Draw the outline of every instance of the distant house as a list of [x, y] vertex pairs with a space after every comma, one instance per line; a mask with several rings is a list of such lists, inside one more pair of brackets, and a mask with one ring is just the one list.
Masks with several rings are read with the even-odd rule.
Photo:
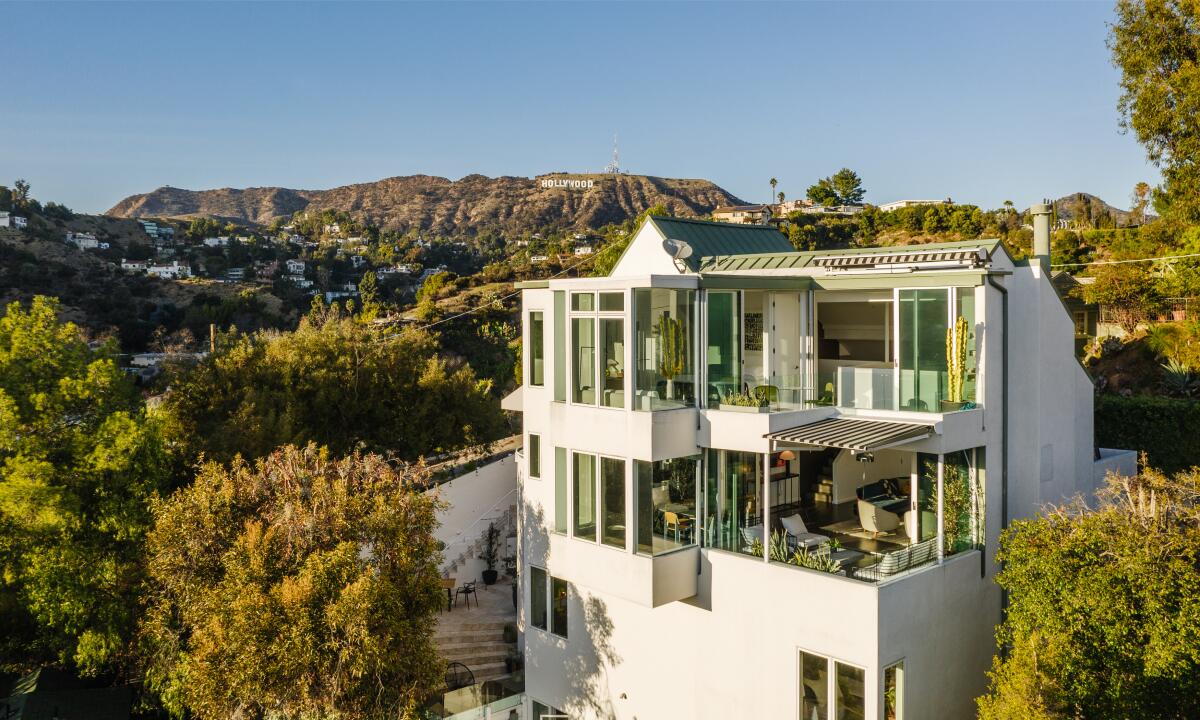
[[203, 238], [203, 244], [208, 247], [226, 247], [231, 239], [227, 236], [219, 236], [217, 237]]
[[946, 204], [944, 205], [949, 205], [954, 204], [950, 198], [942, 200], [927, 200], [905, 199], [882, 204], [878, 206], [878, 211], [887, 212], [909, 207]]
[[147, 269], [147, 273], [152, 276], [164, 279], [178, 279], [191, 277], [191, 271], [189, 266], [176, 260], [169, 264], [159, 265], [150, 265]]
[[288, 259], [286, 262], [287, 273], [295, 275], [302, 275], [305, 271], [306, 266], [304, 260], [294, 259]]
[[27, 218], [15, 215], [7, 211], [0, 211], [0, 227], [4, 227], [16, 229], [25, 229], [27, 226]]
[[366, 258], [360, 255], [351, 255], [350, 258], [351, 265], [356, 269], [363, 267], [366, 263]]
[[133, 261], [122, 259], [121, 264], [121, 270], [128, 272], [145, 272], [149, 266], [149, 262], [145, 261]]
[[138, 220], [144, 232], [154, 240], [156, 244], [160, 244], [164, 243], [169, 244], [174, 242], [175, 236], [175, 229], [167, 225], [159, 225], [156, 221], [142, 220]]
[[306, 241], [305, 237], [301, 235], [297, 234], [291, 234], [287, 239], [288, 242], [295, 245], [304, 245]]
[[548, 260], [548, 256], [544, 255], [531, 255], [530, 258], [530, 262], [536, 264], [544, 263]]
[[68, 231], [65, 235], [65, 239], [66, 243], [74, 245], [81, 250], [90, 249], [98, 249], [100, 244], [96, 236], [90, 233], [77, 233]]
[[323, 230], [324, 234], [329, 235], [339, 234], [341, 231], [340, 224], [336, 223], [332, 223], [323, 226]]
[[281, 264], [277, 261], [256, 263], [256, 275], [261, 279], [266, 279], [268, 280], [274, 277], [279, 270]]
[[773, 205], [773, 215], [776, 217], [785, 217], [793, 212], [799, 212], [806, 208], [814, 205], [813, 201], [806, 199], [792, 200]]
[[865, 206], [859, 205], [844, 205], [830, 206], [813, 205], [800, 208], [800, 212], [805, 214], [822, 215], [852, 216], [860, 213], [864, 210]]
[[714, 221], [741, 224], [765, 224], [772, 215], [771, 206], [760, 204], [758, 205], [724, 206], [713, 209], [712, 217]]
[[529, 240], [524, 238], [516, 240], [515, 245], [522, 248], [529, 246]]
[[283, 279], [288, 281], [302, 289], [307, 289], [313, 286], [313, 281], [308, 279], [301, 275], [291, 274], [293, 275], [286, 275]]
[[594, 251], [592, 245], [579, 245], [574, 248], [574, 252], [575, 256], [584, 256], [591, 255]]
[[245, 268], [239, 267], [237, 268], [228, 268], [226, 275], [228, 280], [235, 282], [245, 280]]

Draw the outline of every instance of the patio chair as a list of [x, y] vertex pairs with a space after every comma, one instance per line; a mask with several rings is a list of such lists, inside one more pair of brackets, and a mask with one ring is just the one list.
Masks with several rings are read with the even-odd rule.
[[901, 523], [899, 516], [864, 500], [858, 499], [857, 504], [860, 522], [864, 530], [871, 532], [876, 537], [881, 533], [888, 534], [900, 527]]
[[798, 513], [781, 519], [781, 523], [787, 534], [787, 541], [790, 548], [802, 548], [809, 549], [816, 548], [828, 543], [829, 537], [808, 531], [801, 515]]
[[470, 599], [473, 595], [476, 599], [476, 604], [478, 607], [478, 598], [476, 590], [476, 584], [474, 580], [470, 582], [466, 582], [455, 591], [454, 606], [457, 607], [457, 600], [460, 595], [464, 597], [468, 610], [470, 607]]
[[740, 528], [743, 541], [743, 545], [742, 552], [748, 553], [752, 550], [755, 540], [765, 547], [764, 530], [764, 526], [760, 524]]

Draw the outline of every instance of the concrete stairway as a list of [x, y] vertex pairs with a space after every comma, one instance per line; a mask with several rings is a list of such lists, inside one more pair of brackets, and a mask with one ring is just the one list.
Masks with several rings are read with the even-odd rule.
[[471, 608], [467, 609], [462, 598], [452, 611], [441, 613], [434, 637], [445, 662], [460, 662], [471, 670], [477, 683], [500, 678], [508, 675], [504, 661], [517, 646], [515, 642], [504, 642], [504, 626], [509, 623], [516, 624], [516, 614], [512, 606], [510, 580], [502, 577], [495, 585], [486, 588], [481, 582], [477, 587], [478, 607], [473, 598]]

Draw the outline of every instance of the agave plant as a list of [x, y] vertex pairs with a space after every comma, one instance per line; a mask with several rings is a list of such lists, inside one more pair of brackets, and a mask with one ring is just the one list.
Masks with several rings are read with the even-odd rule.
[[1174, 359], [1171, 359], [1162, 364], [1163, 372], [1161, 384], [1167, 393], [1174, 396], [1186, 398], [1194, 398], [1200, 390], [1200, 384], [1196, 376], [1188, 366]]
[[801, 548], [793, 553], [791, 563], [806, 568], [836, 574], [842, 571], [841, 562], [832, 559], [828, 551], [820, 550], [813, 552], [805, 548]]
[[772, 531], [769, 541], [769, 550], [770, 560], [777, 562], [789, 562], [792, 554], [788, 546], [785, 532], [780, 530]]

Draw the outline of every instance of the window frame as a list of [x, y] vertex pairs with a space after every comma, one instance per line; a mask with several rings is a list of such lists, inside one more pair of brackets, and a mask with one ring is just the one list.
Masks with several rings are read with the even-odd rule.
[[[549, 575], [549, 581], [547, 585], [549, 593], [547, 608], [549, 617], [549, 633], [565, 640], [569, 638], [569, 631], [570, 583], [564, 579]], [[563, 627], [559, 633], [556, 620], [557, 614], [554, 603], [555, 597], [555, 584], [561, 584], [564, 598], [562, 616]]]
[[528, 433], [528, 438], [526, 446], [527, 454], [528, 472], [529, 478], [541, 479], [541, 466], [542, 462], [541, 453], [541, 435], [537, 433]]
[[[825, 675], [825, 715], [818, 720], [831, 720], [840, 716], [843, 709], [838, 693], [837, 680], [838, 665], [860, 671], [863, 679], [863, 690], [861, 716], [866, 718], [867, 699], [866, 694], [868, 673], [865, 666], [843, 660], [834, 656], [797, 646], [795, 650], [796, 665], [795, 669], [797, 681], [796, 693], [797, 703], [797, 713], [803, 715], [803, 690], [804, 684], [802, 655], [825, 659], [826, 664]], [[802, 716], [800, 720], [809, 720]]]
[[[617, 411], [629, 410], [631, 402], [630, 390], [631, 362], [630, 322], [626, 309], [630, 304], [630, 291], [626, 289], [604, 291], [600, 290], [571, 291], [568, 299], [565, 326], [567, 334], [565, 345], [568, 349], [566, 401], [573, 405]], [[621, 320], [622, 356], [620, 360], [624, 373], [622, 384], [622, 402], [621, 406], [605, 405], [603, 397], [605, 350], [601, 345], [602, 339], [601, 328], [605, 320]], [[576, 401], [579, 377], [576, 372], [577, 358], [576, 349], [577, 345], [576, 320], [591, 318], [591, 340], [593, 373], [591, 379], [594, 397], [591, 402]], [[599, 310], [599, 295], [617, 295], [622, 297], [622, 308], [618, 310]], [[591, 309], [576, 309], [576, 296], [592, 296]]]
[[[544, 631], [548, 630], [549, 606], [549, 573], [545, 568], [531, 564], [530, 569], [530, 616], [529, 623], [531, 627]], [[539, 593], [541, 597], [541, 619], [539, 625], [535, 602]], [[536, 579], [540, 574], [541, 580], [541, 593], [538, 592]]]
[[[540, 309], [530, 310], [527, 314], [528, 339], [530, 352], [526, 353], [525, 372], [526, 384], [532, 387], [545, 387], [545, 312]], [[534, 350], [540, 351], [540, 358], [542, 363], [541, 382], [535, 382], [533, 369], [535, 359]], [[540, 342], [535, 342], [533, 335], [534, 315], [538, 318]]]

